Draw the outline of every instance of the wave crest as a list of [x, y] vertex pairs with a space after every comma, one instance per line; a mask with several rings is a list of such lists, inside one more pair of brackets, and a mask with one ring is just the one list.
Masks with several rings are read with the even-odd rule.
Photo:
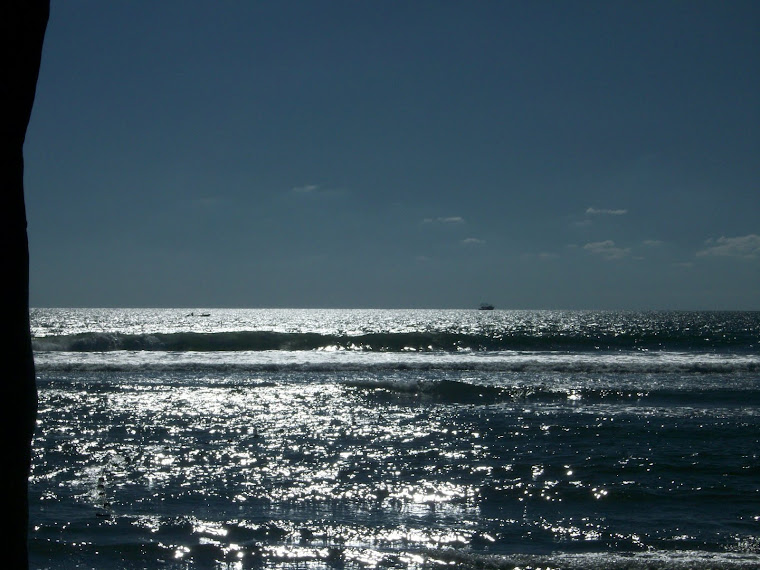
[[572, 335], [560, 334], [479, 334], [435, 331], [427, 332], [380, 332], [354, 335], [324, 334], [308, 332], [290, 333], [267, 331], [238, 331], [205, 333], [191, 332], [134, 334], [92, 332], [69, 335], [37, 337], [32, 340], [35, 351], [98, 352], [123, 350], [142, 351], [272, 351], [346, 350], [376, 352], [471, 352], [516, 350], [588, 352], [633, 350], [755, 350], [755, 345], [734, 337], [706, 337], [684, 333], [667, 335], [601, 334], [580, 333]]

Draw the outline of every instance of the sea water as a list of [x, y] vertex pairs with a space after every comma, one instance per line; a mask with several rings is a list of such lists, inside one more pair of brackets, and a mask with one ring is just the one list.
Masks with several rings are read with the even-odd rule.
[[491, 568], [760, 568], [760, 313], [481, 311], [132, 309], [34, 309], [32, 323], [40, 404], [31, 480], [31, 559], [33, 568], [170, 568], [356, 569]]

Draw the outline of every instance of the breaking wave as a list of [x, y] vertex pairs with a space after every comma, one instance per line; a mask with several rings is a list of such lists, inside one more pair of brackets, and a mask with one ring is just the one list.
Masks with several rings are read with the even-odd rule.
[[469, 352], [529, 350], [534, 351], [562, 351], [585, 352], [637, 350], [722, 350], [743, 351], [756, 349], [757, 339], [752, 337], [707, 335], [672, 332], [665, 334], [619, 334], [584, 332], [573, 334], [510, 334], [506, 333], [480, 334], [435, 331], [427, 332], [382, 332], [348, 335], [308, 332], [288, 333], [267, 331], [206, 332], [190, 332], [135, 334], [92, 332], [69, 335], [36, 337], [33, 341], [35, 351], [99, 352], [124, 350], [139, 351], [277, 351], [346, 350], [376, 352]]

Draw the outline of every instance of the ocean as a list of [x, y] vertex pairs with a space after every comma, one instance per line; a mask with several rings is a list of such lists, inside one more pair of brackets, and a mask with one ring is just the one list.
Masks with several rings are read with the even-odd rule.
[[580, 311], [156, 309], [32, 309], [31, 316], [40, 404], [30, 484], [31, 567], [42, 569], [224, 568], [229, 569], [527, 569], [760, 568], [760, 312], [606, 312]]

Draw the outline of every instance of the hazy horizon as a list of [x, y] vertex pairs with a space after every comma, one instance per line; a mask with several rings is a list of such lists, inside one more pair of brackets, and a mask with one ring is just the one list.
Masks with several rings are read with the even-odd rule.
[[[191, 311], [216, 310], [222, 311], [247, 310], [278, 311], [298, 310], [352, 311], [479, 311], [479, 306], [465, 307], [402, 307], [358, 306], [354, 307], [324, 306], [301, 307], [297, 306], [215, 306], [207, 305], [185, 306], [54, 306], [33, 306], [29, 309], [37, 309], [110, 310], [187, 310]], [[712, 312], [759, 312], [759, 309], [737, 309], [727, 308], [711, 309], [689, 308], [676, 309], [668, 308], [591, 308], [527, 307], [523, 308], [495, 307], [493, 311], [518, 312], [622, 312], [682, 312], [686, 313], [693, 312], [707, 313]]]

